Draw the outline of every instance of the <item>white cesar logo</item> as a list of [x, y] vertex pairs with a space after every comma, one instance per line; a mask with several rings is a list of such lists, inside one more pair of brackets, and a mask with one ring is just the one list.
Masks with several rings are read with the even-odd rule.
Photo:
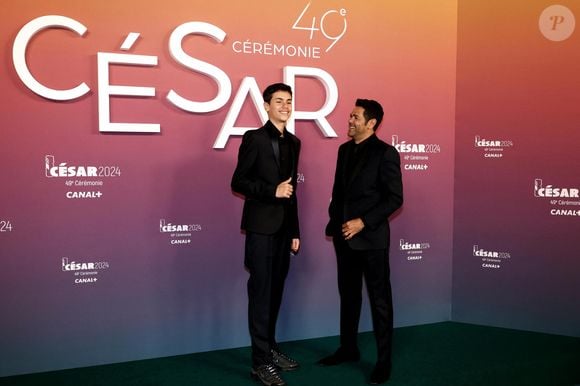
[[576, 188], [567, 188], [555, 187], [552, 185], [543, 186], [543, 179], [535, 179], [534, 184], [534, 196], [540, 198], [580, 198], [579, 194], [580, 190]]
[[110, 267], [108, 262], [82, 262], [69, 261], [69, 257], [63, 257], [61, 262], [62, 264], [62, 271], [89, 271], [93, 270], [106, 269]]
[[108, 269], [109, 267], [109, 263], [104, 261], [100, 262], [81, 262], [69, 261], [69, 257], [63, 257], [61, 263], [61, 268], [63, 272], [70, 272], [74, 277], [74, 284], [89, 284], [96, 283], [98, 279], [99, 270]]
[[406, 240], [400, 238], [399, 243], [399, 250], [405, 252], [406, 257], [408, 261], [417, 261], [423, 259], [423, 250], [430, 249], [430, 244], [426, 242], [420, 243], [404, 241]]
[[45, 176], [49, 178], [58, 177], [98, 177], [98, 168], [95, 166], [67, 166], [67, 163], [62, 163], [55, 165], [54, 155], [45, 155]]
[[420, 250], [429, 249], [431, 244], [427, 243], [412, 243], [408, 242], [403, 239], [400, 239], [399, 248], [399, 250], [403, 251]]
[[490, 140], [483, 138], [482, 138], [478, 135], [476, 136], [475, 137], [475, 147], [494, 147], [498, 148], [503, 147], [511, 147], [513, 146], [513, 142], [509, 140]]
[[406, 143], [406, 141], [400, 141], [398, 135], [392, 135], [392, 145], [401, 153], [440, 153], [441, 151], [439, 144], [420, 144]]
[[161, 219], [159, 225], [161, 234], [162, 233], [185, 232], [194, 232], [202, 230], [200, 224], [178, 224], [166, 223], [166, 219]]
[[65, 271], [91, 270], [95, 270], [95, 266], [93, 262], [86, 263], [78, 263], [74, 261], [70, 262], [68, 258], [64, 257], [62, 259], [62, 270]]
[[480, 249], [478, 245], [473, 245], [473, 256], [479, 257], [498, 258], [509, 258], [511, 257], [509, 253], [507, 252], [489, 251], [481, 248]]
[[202, 231], [202, 226], [199, 224], [172, 224], [171, 222], [167, 223], [165, 219], [160, 219], [159, 224], [159, 229], [161, 233], [169, 234], [170, 240], [170, 245], [186, 245], [191, 244], [192, 240], [191, 238], [193, 232], [198, 232]]
[[481, 267], [488, 269], [497, 269], [501, 268], [501, 263], [511, 258], [510, 252], [491, 251], [481, 248], [477, 245], [473, 245], [473, 256], [481, 258], [482, 262]]

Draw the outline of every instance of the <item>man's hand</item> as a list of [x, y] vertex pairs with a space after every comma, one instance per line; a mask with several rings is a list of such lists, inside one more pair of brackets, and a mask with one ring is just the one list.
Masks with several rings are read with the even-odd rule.
[[291, 183], [292, 178], [291, 177], [286, 180], [282, 182], [277, 186], [275, 196], [277, 198], [289, 198], [292, 196], [293, 192], [293, 187]]
[[300, 247], [300, 239], [296, 238], [293, 238], [291, 242], [291, 252], [293, 253], [297, 253]]
[[342, 227], [342, 234], [345, 240], [349, 240], [353, 237], [363, 229], [365, 225], [361, 218], [355, 218], [357, 219], [350, 220], [343, 224]]

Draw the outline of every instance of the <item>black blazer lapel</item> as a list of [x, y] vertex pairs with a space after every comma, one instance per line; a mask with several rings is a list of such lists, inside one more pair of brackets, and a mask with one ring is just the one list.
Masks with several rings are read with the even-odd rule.
[[280, 170], [280, 156], [279, 143], [278, 138], [275, 137], [270, 135], [271, 144], [274, 156], [275, 161], [278, 167], [278, 170]]

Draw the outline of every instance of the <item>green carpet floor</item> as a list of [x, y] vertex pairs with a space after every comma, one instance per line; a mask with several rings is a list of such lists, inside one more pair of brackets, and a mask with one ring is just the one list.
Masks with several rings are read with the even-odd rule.
[[[395, 329], [393, 351], [393, 371], [388, 386], [450, 386], [454, 385], [477, 386], [567, 386], [580, 385], [580, 338], [569, 337], [449, 322]], [[203, 386], [246, 385], [255, 386], [260, 385], [249, 377], [250, 349], [242, 348], [67, 370], [0, 378], [0, 385], [21, 386], [87, 386], [98, 385], [106, 386], [157, 385], [169, 386], [196, 385]], [[364, 385], [374, 364], [375, 348], [372, 333], [361, 333], [359, 339], [362, 357], [360, 362], [331, 367], [319, 367], [314, 363], [320, 358], [334, 351], [338, 343], [338, 336], [290, 342], [281, 344], [284, 351], [301, 362], [301, 369], [282, 374], [289, 386], [343, 386]]]

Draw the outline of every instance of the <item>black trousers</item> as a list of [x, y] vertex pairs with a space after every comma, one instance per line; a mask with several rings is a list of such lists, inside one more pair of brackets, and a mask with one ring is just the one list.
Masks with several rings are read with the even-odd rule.
[[275, 336], [276, 330], [276, 324], [281, 304], [285, 280], [288, 274], [290, 257], [290, 246], [291, 240], [285, 227], [274, 235], [266, 235], [249, 232], [246, 233], [245, 252], [245, 264], [250, 274], [247, 285], [248, 297], [248, 317], [252, 351], [252, 363], [254, 367], [271, 362], [271, 348], [277, 348]]
[[345, 350], [358, 351], [357, 340], [362, 301], [362, 282], [364, 277], [368, 293], [372, 317], [373, 327], [377, 348], [377, 362], [391, 364], [391, 354], [393, 327], [393, 312], [388, 249], [370, 250], [354, 250], [349, 247], [347, 242], [335, 236], [333, 242], [336, 252], [339, 294], [340, 298], [340, 343]]

